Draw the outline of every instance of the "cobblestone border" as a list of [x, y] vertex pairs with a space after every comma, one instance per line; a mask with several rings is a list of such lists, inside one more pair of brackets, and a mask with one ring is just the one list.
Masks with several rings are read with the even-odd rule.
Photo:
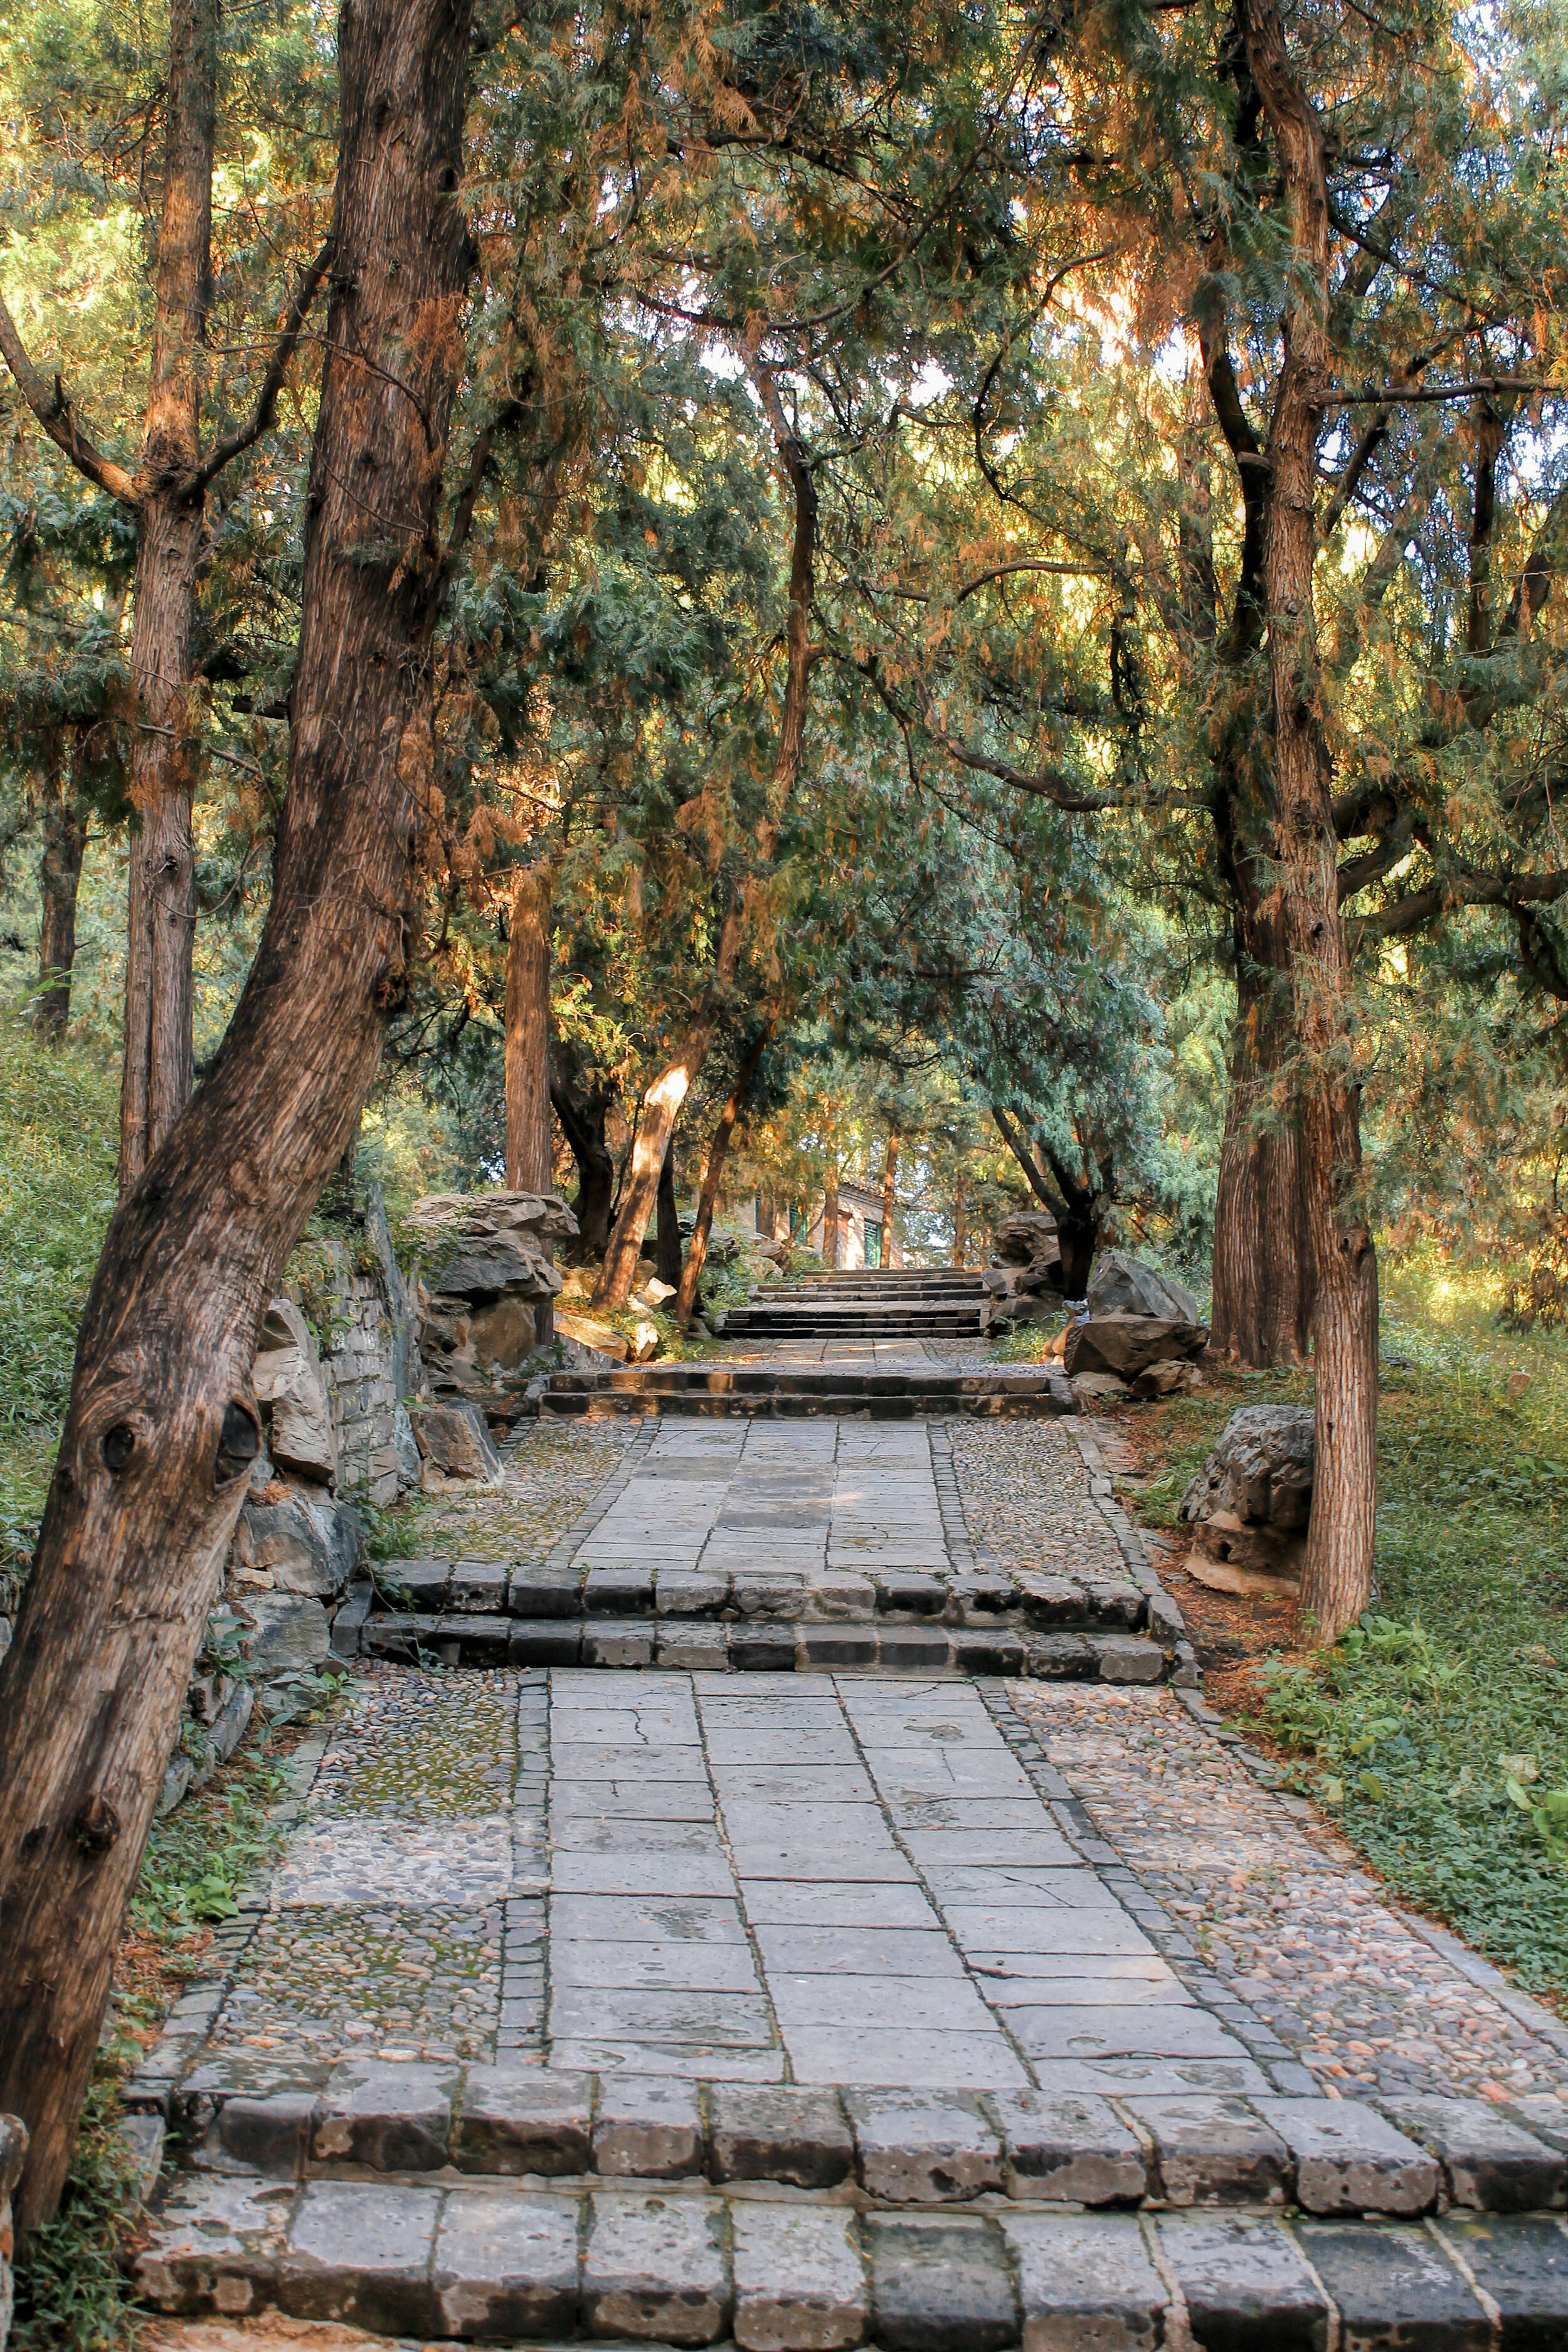
[[1089, 1498], [1116, 1541], [1131, 1578], [1148, 1594], [1150, 1631], [1171, 1647], [1175, 1661], [1167, 1683], [1177, 1690], [1201, 1689], [1201, 1671], [1179, 1606], [1163, 1587], [1140, 1532], [1116, 1497], [1114, 1481], [1096, 1438], [1092, 1423], [1079, 1416], [1073, 1423], [1073, 1434], [1088, 1471]]
[[1003, 1680], [976, 1676], [975, 1687], [1007, 1746], [1020, 1764], [1063, 1835], [1080, 1852], [1196, 2000], [1242, 2042], [1281, 2096], [1317, 2097], [1321, 2094], [1317, 2080], [1267, 2023], [1204, 1964], [1194, 1944], [1137, 1874], [1101, 1834], [1064, 1774], [1048, 1760], [1033, 1730], [1014, 1706]]
[[945, 1548], [956, 1574], [992, 1570], [999, 1565], [997, 1556], [975, 1545], [964, 1516], [952, 1450], [950, 1423], [945, 1419], [927, 1421], [926, 1426]]

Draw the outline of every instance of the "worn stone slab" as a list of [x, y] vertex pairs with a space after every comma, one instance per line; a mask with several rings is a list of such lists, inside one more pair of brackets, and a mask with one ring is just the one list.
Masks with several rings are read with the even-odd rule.
[[757, 2202], [736, 2203], [731, 2210], [734, 2291], [733, 2337], [743, 2352], [843, 2352], [865, 2340], [869, 2318], [868, 2287], [854, 2215], [842, 2210]]
[[1153, 2264], [1136, 2221], [1132, 2218], [1016, 2215], [1003, 2214], [999, 2224], [1016, 2269], [1022, 2308], [1023, 2352], [1152, 2352], [1166, 2340], [1165, 2318], [1171, 2298]]
[[1173, 2206], [1284, 2203], [1292, 2185], [1291, 2159], [1284, 2141], [1240, 2098], [1198, 2094], [1192, 2095], [1131, 2095], [1118, 2102], [1150, 2135], [1159, 2190]]
[[1036, 2090], [993, 2093], [984, 2102], [1002, 2129], [1008, 2193], [1015, 2198], [1097, 2206], [1139, 2202], [1148, 2188], [1148, 2166], [1138, 2137], [1103, 2098], [1091, 2095], [1051, 2097]]
[[1444, 2244], [1458, 2252], [1483, 2292], [1497, 2306], [1501, 2318], [1503, 2352], [1560, 2352], [1568, 2340], [1568, 2231], [1556, 2221], [1531, 2218], [1462, 2216], [1454, 2214], [1435, 2225]]
[[485, 1612], [500, 1613], [505, 1612], [509, 1578], [508, 1570], [501, 1563], [459, 1559], [453, 1567], [448, 1588], [447, 1606], [455, 1612], [469, 1614]]
[[657, 2076], [621, 2077], [601, 2081], [592, 2141], [593, 2169], [604, 2177], [672, 2179], [697, 2175], [703, 2169], [704, 2144], [703, 2125], [694, 2083]]
[[1307, 2222], [1299, 2225], [1297, 2238], [1341, 2315], [1343, 2345], [1354, 2352], [1404, 2352], [1417, 2347], [1420, 2352], [1488, 2352], [1492, 2341], [1490, 2319], [1456, 2264], [1429, 2233], [1418, 2228]]
[[1001, 2138], [974, 2099], [958, 2093], [866, 2089], [847, 2092], [845, 2102], [855, 2135], [858, 2176], [868, 2195], [897, 2203], [927, 2203], [960, 2200], [1003, 2186]]
[[1193, 2337], [1211, 2352], [1329, 2352], [1331, 2319], [1329, 2304], [1297, 2245], [1279, 2224], [1264, 2217], [1202, 2217], [1194, 2215], [1163, 2217], [1158, 2224], [1159, 2242], [1186, 2302]]
[[214, 2313], [239, 2318], [271, 2300], [297, 2192], [292, 2188], [263, 2186], [255, 2181], [204, 2178], [181, 2179], [163, 2201], [152, 2242], [132, 2260], [132, 2277], [137, 2293], [158, 2309], [172, 2314]]
[[772, 2180], [813, 2189], [831, 2187], [849, 2177], [855, 2167], [855, 2144], [837, 2091], [827, 2087], [798, 2086], [768, 2090], [716, 2084], [709, 2092], [710, 2140], [713, 2179], [718, 2181]]
[[583, 2268], [581, 2304], [584, 2321], [593, 2336], [699, 2347], [715, 2341], [727, 2328], [731, 2302], [731, 2280], [722, 2241], [722, 2208], [717, 2200], [597, 2190], [591, 2198], [591, 2215]]
[[318, 2095], [312, 2090], [277, 2090], [259, 2096], [240, 2095], [226, 2099], [219, 2105], [205, 2141], [208, 2155], [220, 2155], [251, 2171], [279, 2179], [294, 2179], [302, 2175], [319, 2111]]
[[511, 1623], [507, 1654], [512, 1665], [529, 1667], [575, 1666], [581, 1654], [582, 1629], [577, 1618], [563, 1616], [516, 1617]]
[[457, 2069], [433, 2064], [348, 2059], [334, 2069], [323, 2092], [311, 2145], [312, 2158], [318, 2162], [348, 2162], [396, 2172], [436, 2169], [445, 2164]]
[[514, 1569], [509, 1580], [507, 1606], [509, 1612], [518, 1617], [535, 1620], [576, 1619], [582, 1614], [582, 1571], [574, 1566], [558, 1568], [529, 1567]]
[[988, 2218], [921, 2215], [889, 2217], [871, 2215], [863, 2221], [862, 2231], [871, 2272], [876, 2341], [881, 2352], [1000, 2352], [1018, 2340], [1019, 2322], [1013, 2283], [998, 2227]]
[[1563, 2208], [1568, 2200], [1568, 2157], [1480, 2100], [1408, 2097], [1381, 2103], [1393, 2124], [1441, 2160], [1449, 2197], [1456, 2206], [1491, 2212], [1521, 2212]]
[[293, 2317], [346, 2323], [385, 2335], [427, 2336], [440, 2332], [440, 2314], [429, 2273], [441, 2194], [433, 2189], [354, 2182], [317, 2181], [305, 2188], [277, 2274], [279, 2308]]
[[1312, 2214], [1363, 2213], [1416, 2214], [1436, 2203], [1442, 2179], [1436, 2159], [1396, 2130], [1379, 2114], [1357, 2101], [1261, 2098], [1253, 2102], [1259, 2115], [1277, 2131], [1296, 2161], [1297, 2201]]
[[455, 2189], [445, 2200], [435, 2244], [432, 2267], [433, 2284], [446, 2335], [501, 2342], [571, 2331], [576, 2318], [580, 2198], [523, 2195], [509, 2186]]
[[593, 2077], [587, 2074], [553, 2072], [535, 2065], [501, 2063], [469, 2067], [450, 2140], [452, 2161], [463, 2172], [555, 2177], [586, 2172], [590, 2158]]

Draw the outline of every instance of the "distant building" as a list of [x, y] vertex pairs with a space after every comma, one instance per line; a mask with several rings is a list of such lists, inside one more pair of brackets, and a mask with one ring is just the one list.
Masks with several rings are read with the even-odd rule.
[[[838, 1190], [838, 1244], [837, 1265], [846, 1271], [881, 1264], [882, 1195], [880, 1192], [841, 1180]], [[824, 1224], [826, 1201], [819, 1197], [807, 1216], [807, 1204], [767, 1198], [759, 1192], [727, 1213], [726, 1222], [749, 1225], [759, 1234], [781, 1240], [793, 1234], [827, 1262]], [[900, 1267], [904, 1262], [902, 1244], [898, 1236], [896, 1217], [890, 1265]]]

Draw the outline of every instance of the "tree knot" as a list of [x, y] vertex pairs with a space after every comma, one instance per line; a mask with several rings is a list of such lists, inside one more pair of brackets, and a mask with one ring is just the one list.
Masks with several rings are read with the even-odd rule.
[[96, 1857], [108, 1852], [119, 1836], [121, 1825], [115, 1808], [100, 1794], [95, 1792], [86, 1800], [68, 1825], [68, 1834], [84, 1856]]

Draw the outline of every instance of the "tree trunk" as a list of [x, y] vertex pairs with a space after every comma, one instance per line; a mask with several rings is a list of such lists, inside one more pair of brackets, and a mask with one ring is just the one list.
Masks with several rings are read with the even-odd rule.
[[[663, 1155], [685, 1097], [706, 1057], [722, 998], [731, 982], [742, 943], [742, 899], [737, 896], [721, 927], [714, 973], [677, 1055], [647, 1091], [630, 1172], [593, 1303], [600, 1310], [623, 1307], [630, 1293], [641, 1244], [652, 1213]], [[785, 686], [767, 812], [758, 830], [757, 845], [762, 860], [771, 860], [783, 815], [796, 780], [803, 749], [812, 658], [806, 636], [813, 597], [817, 498], [803, 447], [788, 425], [775, 387], [766, 371], [753, 362], [748, 367], [772, 425], [795, 506], [786, 638]]]
[[1285, 358], [1267, 446], [1270, 488], [1262, 558], [1278, 830], [1279, 915], [1289, 951], [1296, 1030], [1303, 1064], [1299, 1082], [1304, 1192], [1318, 1287], [1314, 1320], [1316, 1451], [1312, 1507], [1302, 1572], [1300, 1607], [1323, 1642], [1332, 1642], [1365, 1606], [1371, 1591], [1376, 1482], [1376, 1256], [1362, 1199], [1357, 1104], [1342, 1073], [1349, 1022], [1350, 960], [1340, 910], [1331, 756], [1322, 719], [1313, 593], [1318, 459], [1330, 357], [1324, 326], [1329, 278], [1329, 226], [1322, 125], [1293, 71], [1277, 0], [1242, 0], [1248, 63], [1275, 137], [1296, 265], [1287, 308]]
[[155, 330], [138, 481], [141, 492], [131, 661], [136, 710], [129, 791], [136, 814], [131, 838], [120, 1182], [122, 1196], [134, 1185], [189, 1099], [192, 1077], [195, 892], [192, 807], [199, 751], [200, 716], [194, 676], [196, 572], [204, 537], [205, 499], [181, 486], [198, 466], [203, 348], [210, 291], [210, 242], [217, 38], [217, 0], [174, 0], [171, 16], [164, 185], [158, 243]]
[[889, 1130], [881, 1190], [881, 1226], [880, 1263], [883, 1267], [891, 1267], [892, 1262], [896, 1175], [899, 1157], [900, 1139], [897, 1130]]
[[967, 1243], [966, 1216], [966, 1190], [964, 1175], [961, 1169], [957, 1178], [954, 1209], [954, 1237], [952, 1263], [954, 1267], [961, 1268], [965, 1265]]
[[840, 1218], [837, 1165], [834, 1161], [826, 1181], [823, 1213], [823, 1260], [825, 1267], [836, 1271], [839, 1266]]
[[506, 979], [504, 1068], [507, 1186], [512, 1191], [550, 1195], [552, 1170], [550, 1071], [550, 980], [553, 868], [546, 863], [520, 870], [512, 898]]
[[612, 1097], [597, 1087], [580, 1099], [551, 1063], [550, 1098], [577, 1166], [577, 1192], [572, 1206], [579, 1229], [576, 1249], [585, 1262], [602, 1257], [607, 1245], [613, 1213], [616, 1174], [614, 1159], [606, 1141], [605, 1124]]
[[675, 1165], [675, 1143], [672, 1132], [660, 1167], [657, 1202], [656, 1272], [658, 1280], [679, 1292], [682, 1270]]
[[1289, 982], [1278, 923], [1260, 913], [1248, 878], [1236, 884], [1237, 1011], [1231, 1051], [1215, 1215], [1212, 1344], [1227, 1360], [1253, 1368], [1305, 1362], [1313, 1302], [1312, 1265], [1300, 1123], [1286, 1076], [1290, 1045]]
[[694, 1228], [680, 1276], [676, 1312], [683, 1328], [689, 1322], [696, 1308], [700, 1282], [705, 1262], [722, 1171], [737, 1119], [772, 1032], [770, 1023], [764, 1026], [742, 1061], [734, 1086], [722, 1108], [708, 1156], [700, 1188]]
[[17, 2112], [33, 2134], [17, 2210], [25, 2231], [55, 2209], [110, 1987], [115, 1944], [180, 1717], [186, 1683], [261, 1437], [250, 1373], [260, 1318], [324, 1179], [353, 1131], [391, 1012], [406, 992], [411, 863], [435, 762], [429, 647], [443, 581], [437, 509], [471, 247], [458, 199], [468, 26], [467, 0], [347, 0], [338, 24], [341, 131], [331, 306], [308, 498], [288, 794], [277, 843], [272, 901], [249, 980], [204, 1087], [113, 1218], [79, 1336], [72, 1394], [33, 1570], [0, 1679], [0, 2110]]
[[42, 1045], [59, 1045], [68, 1024], [75, 949], [78, 895], [86, 840], [88, 808], [76, 788], [68, 729], [58, 729], [50, 744], [49, 767], [42, 814], [43, 850], [40, 867], [39, 991], [33, 1006], [34, 1033]]

